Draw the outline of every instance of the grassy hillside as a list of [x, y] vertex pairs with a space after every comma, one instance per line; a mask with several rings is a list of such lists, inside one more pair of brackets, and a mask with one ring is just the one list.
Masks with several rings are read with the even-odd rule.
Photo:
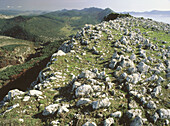
[[[63, 44], [71, 45], [72, 48], [66, 53], [62, 52], [61, 50], [56, 54], [52, 56], [50, 64], [40, 73], [39, 80], [35, 85], [31, 85], [30, 89], [25, 92], [21, 92], [14, 90], [9, 93], [1, 104], [0, 115], [0, 124], [5, 125], [9, 124], [14, 125], [32, 125], [43, 126], [59, 125], [63, 126], [67, 125], [76, 126], [81, 126], [85, 124], [101, 126], [106, 125], [124, 126], [135, 125], [153, 125], [157, 126], [166, 125], [169, 120], [170, 113], [169, 112], [170, 105], [169, 103], [170, 99], [169, 94], [170, 90], [169, 85], [170, 80], [169, 71], [170, 66], [169, 62], [170, 30], [170, 26], [167, 24], [157, 22], [147, 19], [131, 17], [122, 18], [122, 17], [115, 21], [103, 22], [99, 24], [86, 26], [79, 31], [79, 36], [66, 41]], [[85, 34], [82, 34], [84, 30]]]
[[[33, 66], [38, 62], [48, 57], [56, 51], [60, 45], [63, 40], [76, 33], [78, 29], [80, 29], [86, 24], [96, 24], [100, 22], [106, 16], [113, 11], [109, 9], [102, 10], [104, 9], [92, 8], [87, 8], [82, 10], [65, 10], [53, 12], [36, 16], [17, 16], [13, 18], [9, 19], [0, 19], [0, 35], [2, 35], [0, 38], [0, 58], [1, 56], [0, 63], [0, 85], [4, 84], [10, 80], [13, 80], [13, 77], [20, 73], [25, 69], [27, 69]], [[18, 15], [22, 13], [26, 13], [27, 12], [13, 11], [0, 11], [0, 13], [8, 15]], [[11, 37], [4, 37], [9, 36]]]
[[113, 11], [109, 9], [101, 10], [103, 9], [93, 8], [86, 8], [88, 9], [78, 10], [69, 10], [59, 11], [53, 12], [38, 16], [19, 16], [12, 19], [7, 20], [1, 19], [0, 22], [0, 30], [1, 28], [0, 34], [17, 38], [22, 39], [33, 41], [52, 41], [67, 37], [71, 34], [75, 34], [77, 30], [81, 28], [84, 24], [95, 24], [101, 22], [104, 16], [111, 13]]

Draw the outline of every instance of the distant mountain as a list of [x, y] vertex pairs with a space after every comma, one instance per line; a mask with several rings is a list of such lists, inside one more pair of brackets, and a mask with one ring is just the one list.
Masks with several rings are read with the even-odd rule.
[[133, 15], [156, 15], [169, 16], [170, 18], [170, 11], [164, 11], [155, 10], [151, 11], [139, 12], [127, 12]]
[[14, 10], [0, 10], [0, 14], [9, 16], [13, 16], [24, 15], [38, 15], [46, 13], [49, 13], [47, 11], [43, 11], [37, 10], [28, 11]]
[[32, 41], [52, 41], [67, 37], [72, 34], [75, 34], [77, 30], [81, 28], [85, 24], [96, 24], [102, 21], [103, 18], [107, 15], [113, 12], [111, 9], [107, 8], [108, 9], [92, 8], [84, 8], [86, 9], [78, 10], [67, 10], [57, 11], [39, 15], [37, 16], [20, 16], [7, 20], [4, 19], [0, 20], [0, 30], [1, 28], [0, 34], [3, 35], [10, 36], [15, 38], [24, 39]]

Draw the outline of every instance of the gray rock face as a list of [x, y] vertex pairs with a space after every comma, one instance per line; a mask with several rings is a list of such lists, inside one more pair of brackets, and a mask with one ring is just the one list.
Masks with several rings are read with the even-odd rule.
[[104, 126], [112, 126], [110, 125], [114, 124], [114, 119], [113, 118], [109, 118], [104, 121]]
[[17, 89], [12, 89], [14, 90], [10, 90], [7, 95], [7, 96], [4, 97], [4, 101], [8, 101], [15, 97], [25, 94], [25, 92], [21, 91], [20, 91]]
[[162, 109], [164, 108], [157, 110], [157, 112], [159, 115], [160, 119], [170, 119], [170, 109]]
[[75, 92], [75, 96], [78, 97], [83, 96], [87, 95], [86, 96], [93, 92], [93, 90], [91, 86], [89, 85], [83, 85], [79, 87], [78, 87]]
[[105, 98], [105, 99], [98, 101], [93, 101], [92, 103], [92, 107], [93, 109], [97, 109], [107, 107], [109, 107], [111, 103], [110, 102], [108, 98]]
[[46, 107], [45, 108], [42, 114], [42, 115], [46, 116], [52, 114], [53, 114], [58, 110], [59, 106], [59, 104], [52, 104]]
[[131, 122], [130, 126], [142, 126], [143, 124], [142, 118], [140, 116], [136, 116], [134, 120]]
[[86, 123], [81, 126], [98, 126], [93, 122], [86, 122]]
[[82, 72], [79, 76], [79, 78], [84, 78], [91, 79], [96, 78], [96, 74], [95, 73], [88, 70], [86, 70]]

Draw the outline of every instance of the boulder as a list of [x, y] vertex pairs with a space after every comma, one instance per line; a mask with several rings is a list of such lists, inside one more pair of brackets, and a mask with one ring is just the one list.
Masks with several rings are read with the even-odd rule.
[[75, 95], [76, 97], [80, 97], [83, 96], [88, 95], [93, 92], [93, 90], [91, 86], [89, 85], [83, 84], [85, 85], [83, 85], [79, 87], [75, 90]]
[[21, 95], [26, 94], [22, 91], [17, 90], [19, 89], [12, 89], [14, 90], [10, 90], [6, 96], [4, 97], [4, 101], [8, 101], [11, 100], [11, 99]]
[[141, 72], [147, 72], [149, 70], [149, 66], [144, 63], [145, 62], [140, 62], [137, 67], [139, 72], [143, 73]]
[[59, 104], [52, 104], [46, 107], [45, 108], [42, 114], [42, 115], [46, 116], [52, 114], [53, 114], [58, 110], [59, 106]]
[[97, 101], [93, 101], [92, 103], [92, 107], [93, 109], [97, 109], [107, 107], [109, 107], [111, 103], [110, 102], [108, 98], [105, 98], [105, 99]]

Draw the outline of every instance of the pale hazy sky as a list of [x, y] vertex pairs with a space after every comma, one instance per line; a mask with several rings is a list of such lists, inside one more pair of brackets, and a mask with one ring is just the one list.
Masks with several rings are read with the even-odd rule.
[[50, 10], [55, 11], [53, 10], [70, 9], [79, 9], [91, 7], [108, 8], [108, 7], [115, 11], [119, 12], [124, 11], [142, 11], [161, 10], [170, 10], [170, 0], [0, 0], [0, 9], [11, 9], [30, 10]]

